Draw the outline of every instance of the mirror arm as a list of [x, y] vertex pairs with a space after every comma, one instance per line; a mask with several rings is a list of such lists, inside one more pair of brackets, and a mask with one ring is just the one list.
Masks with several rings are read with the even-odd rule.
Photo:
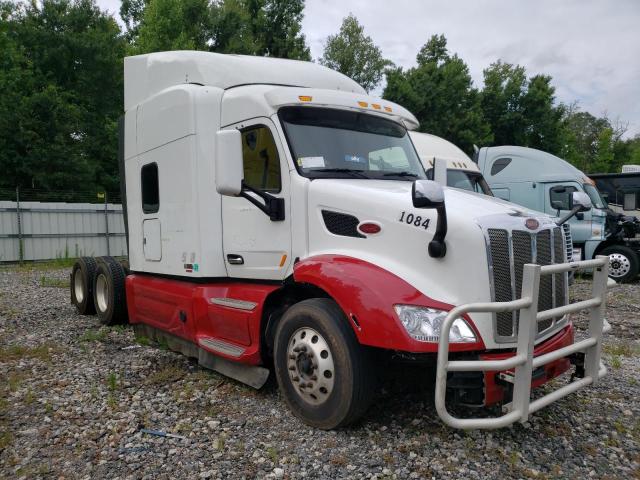
[[[284, 198], [276, 197], [266, 192], [258, 190], [248, 185], [243, 180], [242, 185], [242, 189], [240, 196], [248, 200], [263, 212], [268, 215], [271, 221], [283, 221], [285, 218]], [[260, 202], [254, 197], [248, 194], [247, 191], [252, 193], [264, 200], [264, 204]]]
[[448, 227], [447, 222], [446, 208], [444, 203], [436, 207], [438, 217], [437, 220], [436, 231], [433, 238], [428, 246], [428, 253], [433, 258], [443, 258], [446, 254], [446, 244], [444, 240], [446, 236]]
[[571, 218], [579, 212], [583, 207], [580, 205], [575, 205], [572, 210], [568, 212], [565, 216], [557, 220], [556, 223], [559, 227], [560, 226], [565, 223]]

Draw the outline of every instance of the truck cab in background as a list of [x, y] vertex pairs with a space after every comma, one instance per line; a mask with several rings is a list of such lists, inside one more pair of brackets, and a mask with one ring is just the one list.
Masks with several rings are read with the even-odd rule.
[[576, 260], [594, 258], [598, 255], [607, 255], [610, 260], [609, 276], [620, 282], [632, 281], [637, 277], [640, 267], [640, 243], [623, 235], [615, 227], [608, 224], [608, 217], [612, 214], [593, 181], [585, 174], [561, 158], [542, 151], [530, 148], [513, 146], [483, 147], [475, 155], [480, 170], [496, 196], [508, 201], [551, 215], [561, 216], [571, 209], [571, 195], [575, 192], [585, 192], [591, 200], [593, 207], [590, 211], [581, 213], [569, 220], [574, 248], [574, 256]]
[[436, 159], [446, 163], [446, 186], [483, 194], [493, 196], [491, 189], [483, 177], [476, 163], [458, 147], [454, 144], [438, 136], [426, 133], [413, 131], [409, 134], [424, 168], [429, 179], [434, 180], [434, 168]]

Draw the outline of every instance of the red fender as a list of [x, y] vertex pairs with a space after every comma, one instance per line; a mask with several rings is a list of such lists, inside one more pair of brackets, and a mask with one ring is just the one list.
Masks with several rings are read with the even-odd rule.
[[[348, 317], [361, 344], [388, 349], [419, 353], [424, 352], [436, 352], [439, 344], [431, 342], [420, 342], [410, 337], [402, 325], [393, 307], [397, 303], [423, 306], [443, 310], [451, 310], [453, 306], [427, 297], [405, 281], [392, 273], [371, 263], [353, 257], [326, 254], [307, 258], [297, 263], [294, 267], [293, 275], [296, 282], [311, 284], [327, 292], [338, 304]], [[469, 318], [464, 317], [476, 334], [478, 341], [473, 343], [450, 343], [450, 351], [483, 351], [485, 347], [477, 330]]]

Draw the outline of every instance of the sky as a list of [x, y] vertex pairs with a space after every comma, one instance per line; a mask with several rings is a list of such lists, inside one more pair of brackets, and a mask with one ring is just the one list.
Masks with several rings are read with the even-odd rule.
[[[482, 87], [482, 70], [498, 59], [525, 67], [529, 76], [540, 73], [552, 76], [558, 102], [570, 103], [577, 101], [581, 109], [598, 116], [606, 115], [613, 121], [618, 119], [628, 126], [627, 137], [640, 134], [640, 0], [390, 0], [306, 0], [303, 29], [314, 60], [321, 56], [327, 36], [337, 32], [344, 17], [353, 12], [385, 57], [401, 67], [415, 66], [415, 55], [432, 34], [445, 34], [450, 52], [458, 54], [468, 65], [476, 87]], [[98, 5], [117, 15], [120, 5], [120, 0], [97, 0]]]

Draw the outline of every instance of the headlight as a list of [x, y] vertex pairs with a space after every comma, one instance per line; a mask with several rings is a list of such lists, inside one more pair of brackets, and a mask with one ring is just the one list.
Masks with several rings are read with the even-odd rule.
[[[449, 312], [425, 307], [406, 305], [395, 305], [394, 307], [396, 312], [408, 334], [413, 338], [422, 342], [438, 342], [440, 337], [442, 323]], [[472, 329], [464, 319], [459, 318], [454, 321], [449, 333], [449, 341], [460, 343], [476, 342], [477, 338]]]

